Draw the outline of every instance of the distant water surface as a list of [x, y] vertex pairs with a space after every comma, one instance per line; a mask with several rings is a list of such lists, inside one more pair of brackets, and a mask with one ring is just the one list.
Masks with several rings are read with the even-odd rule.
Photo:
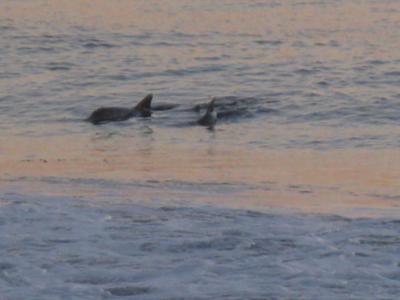
[[[155, 1], [2, 0], [0, 4], [0, 237], [0, 298], [11, 299], [174, 299], [397, 299], [400, 292], [398, 238], [400, 157], [400, 3], [396, 1], [269, 1], [221, 1], [201, 0]], [[151, 118], [95, 126], [82, 121], [95, 109], [102, 106], [133, 106], [148, 93], [154, 93], [154, 105], [170, 103], [179, 105], [171, 110], [155, 111]], [[211, 97], [217, 97], [218, 122], [214, 131], [194, 125]]]

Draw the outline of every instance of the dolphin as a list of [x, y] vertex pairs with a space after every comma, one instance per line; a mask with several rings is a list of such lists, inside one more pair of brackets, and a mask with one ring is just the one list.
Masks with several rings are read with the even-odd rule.
[[214, 105], [216, 98], [212, 98], [212, 99], [208, 104], [206, 113], [196, 122], [200, 125], [205, 126], [206, 126], [210, 129], [213, 129], [215, 124], [217, 120], [217, 114], [215, 110]]
[[116, 107], [102, 107], [95, 110], [86, 120], [86, 121], [90, 122], [95, 125], [108, 122], [119, 121], [124, 121], [130, 118], [135, 117], [151, 117], [151, 103], [153, 96], [152, 94], [148, 94], [147, 96], [140, 101], [137, 105], [132, 108]]

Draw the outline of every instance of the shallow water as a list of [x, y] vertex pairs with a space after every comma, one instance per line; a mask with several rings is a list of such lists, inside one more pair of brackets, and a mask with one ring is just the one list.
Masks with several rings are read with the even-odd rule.
[[398, 254], [400, 227], [399, 221], [379, 219], [350, 219], [334, 216], [265, 214], [246, 210], [232, 210], [209, 207], [165, 205], [154, 201], [145, 205], [127, 203], [124, 199], [108, 196], [108, 201], [89, 202], [70, 198], [22, 197], [9, 195], [1, 201], [0, 220], [1, 241], [0, 278], [3, 299], [118, 299], [123, 296], [129, 299], [395, 299], [400, 292], [400, 258]]
[[[400, 47], [400, 4], [395, 1], [214, 1], [84, 1], [5, 0], [0, 3], [0, 231], [3, 238], [0, 244], [0, 290], [6, 299], [92, 299], [120, 297], [151, 299], [283, 299], [375, 299], [379, 298], [396, 299], [399, 292], [398, 226], [400, 190], [398, 184], [400, 169], [399, 151]], [[133, 106], [148, 93], [154, 93], [154, 106], [169, 103], [178, 105], [170, 110], [156, 110], [151, 118], [95, 126], [82, 121], [99, 106]], [[213, 131], [193, 125], [212, 96], [217, 98], [218, 123]]]

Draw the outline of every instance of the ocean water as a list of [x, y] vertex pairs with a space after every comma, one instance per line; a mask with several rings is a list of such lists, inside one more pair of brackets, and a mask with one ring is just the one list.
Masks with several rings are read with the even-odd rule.
[[[397, 299], [400, 294], [399, 218], [400, 134], [399, 120], [400, 102], [400, 4], [396, 1], [240, 1], [176, 0], [170, 1], [49, 1], [39, 0], [19, 1], [3, 0], [0, 6], [0, 299], [369, 299]], [[148, 93], [153, 93], [154, 112], [151, 118], [139, 118], [96, 126], [83, 121], [95, 109], [102, 106], [132, 107]], [[218, 121], [213, 131], [196, 125], [196, 121], [204, 112], [204, 105], [215, 96]], [[177, 106], [168, 110], [157, 110], [157, 106], [168, 103]]]
[[400, 238], [400, 222], [396, 220], [372, 219], [350, 219], [337, 216], [289, 215], [263, 213], [247, 210], [234, 210], [203, 207], [152, 204], [140, 205], [110, 197], [108, 202], [88, 202], [62, 197], [57, 198], [12, 196], [1, 202], [0, 219], [2, 238], [0, 242], [2, 254], [0, 261], [0, 276], [2, 299], [221, 299], [396, 299], [400, 292], [399, 252]]

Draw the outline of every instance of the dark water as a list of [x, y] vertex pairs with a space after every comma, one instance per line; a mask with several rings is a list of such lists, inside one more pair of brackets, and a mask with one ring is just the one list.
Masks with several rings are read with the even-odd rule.
[[[0, 240], [0, 299], [387, 299], [398, 299], [400, 294], [399, 213], [398, 163], [400, 94], [400, 4], [396, 1], [207, 1], [42, 1], [5, 1], [0, 2]], [[155, 110], [151, 118], [94, 126], [82, 121], [99, 106], [133, 106], [148, 93], [154, 93], [154, 105], [169, 103], [178, 105], [170, 110]], [[214, 132], [195, 125], [210, 97], [216, 97], [218, 121]], [[323, 214], [301, 214], [298, 210]]]

